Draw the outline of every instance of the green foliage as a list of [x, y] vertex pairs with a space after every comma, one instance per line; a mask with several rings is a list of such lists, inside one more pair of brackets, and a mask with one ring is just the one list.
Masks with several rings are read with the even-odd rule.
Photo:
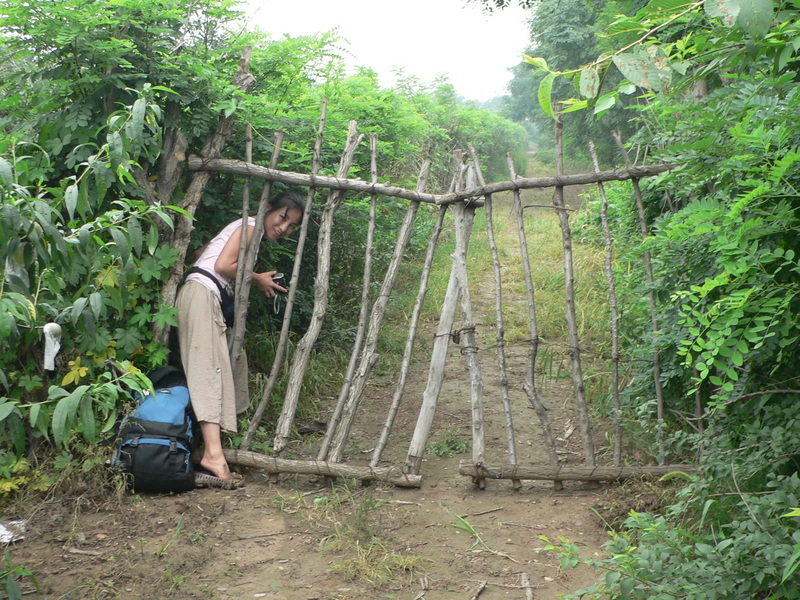
[[[623, 399], [639, 415], [644, 431], [654, 432], [652, 373], [646, 359], [660, 352], [671, 452], [696, 458], [702, 473], [688, 483], [675, 503], [656, 515], [631, 512], [624, 529], [612, 535], [606, 559], [592, 562], [606, 573], [600, 583], [575, 594], [600, 598], [798, 598], [797, 551], [799, 541], [793, 508], [800, 493], [797, 386], [800, 334], [796, 321], [800, 284], [797, 255], [800, 126], [797, 87], [797, 2], [731, 2], [693, 4], [651, 2], [635, 17], [616, 24], [627, 45], [646, 32], [672, 70], [670, 86], [650, 85], [648, 110], [641, 113], [642, 129], [635, 141], [649, 145], [653, 159], [676, 164], [671, 172], [641, 183], [650, 232], [642, 244], [632, 194], [621, 186], [608, 186], [617, 257], [618, 289], [621, 298], [641, 299], [654, 292], [659, 333], [651, 337], [647, 304], [628, 301], [622, 327], [632, 382]], [[641, 86], [651, 63], [625, 64], [627, 79]], [[549, 545], [569, 565], [581, 560], [568, 542]], [[645, 250], [651, 255], [655, 281], [647, 286], [639, 265]], [[614, 57], [643, 53], [632, 45]], [[596, 215], [592, 210], [587, 229], [588, 238]]]
[[440, 456], [451, 457], [455, 454], [461, 454], [469, 451], [472, 446], [472, 441], [468, 439], [463, 439], [454, 427], [449, 427], [442, 435], [426, 447], [426, 452]]
[[4, 550], [5, 566], [0, 568], [0, 586], [4, 590], [6, 595], [9, 600], [21, 600], [23, 597], [23, 592], [18, 580], [22, 578], [28, 578], [38, 591], [38, 583], [33, 573], [23, 566], [14, 566], [11, 553], [7, 550]]
[[[66, 442], [73, 427], [77, 427], [87, 441], [96, 441], [95, 417], [101, 421], [100, 431], [113, 425], [117, 391], [102, 378], [97, 384], [81, 385], [84, 379], [93, 380], [107, 358], [126, 359], [141, 351], [150, 341], [150, 323], [175, 323], [174, 308], [159, 307], [158, 284], [164, 280], [177, 255], [174, 249], [159, 245], [158, 222], [172, 224], [164, 206], [148, 204], [125, 193], [138, 160], [157, 152], [160, 110], [152, 101], [153, 88], [145, 86], [133, 104], [112, 113], [98, 131], [94, 152], [74, 164], [75, 175], [64, 176], [60, 168], [51, 168], [59, 159], [46, 150], [42, 132], [36, 144], [11, 136], [5, 140], [0, 196], [3, 216], [0, 222], [0, 257], [4, 266], [0, 290], [0, 328], [3, 350], [0, 360], [0, 381], [5, 389], [0, 399], [0, 438], [12, 444], [18, 454], [26, 449], [28, 434], [52, 438], [57, 446]], [[50, 320], [63, 325], [62, 354], [73, 358], [60, 382], [53, 380], [40, 364], [41, 327]], [[152, 347], [150, 359], [157, 362], [160, 349]]]

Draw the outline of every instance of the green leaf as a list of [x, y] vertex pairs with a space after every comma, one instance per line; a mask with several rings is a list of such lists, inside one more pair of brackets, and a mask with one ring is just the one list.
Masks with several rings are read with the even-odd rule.
[[768, 32], [772, 22], [774, 14], [773, 4], [772, 0], [740, 0], [740, 9], [736, 21], [740, 28], [750, 35], [757, 38], [763, 38]]
[[96, 442], [96, 429], [95, 416], [93, 410], [93, 400], [90, 394], [86, 394], [81, 398], [80, 405], [80, 415], [84, 438], [89, 442], [92, 443]]
[[120, 256], [125, 263], [130, 255], [130, 249], [128, 240], [123, 231], [117, 227], [111, 227], [110, 230], [111, 235], [117, 247]]
[[589, 101], [584, 99], [582, 100], [570, 99], [563, 102], [562, 104], [567, 106], [559, 112], [562, 114], [564, 114], [577, 111], [586, 109], [589, 105]]
[[0, 423], [4, 420], [13, 412], [16, 407], [16, 403], [7, 399], [3, 399], [3, 401], [0, 405]]
[[692, 6], [694, 2], [690, 0], [652, 0], [648, 4], [645, 9], [650, 16], [653, 13], [661, 13], [660, 16], [678, 13], [683, 11]]
[[704, 5], [704, 10], [709, 17], [721, 19], [724, 25], [732, 28], [736, 22], [736, 18], [740, 9], [740, 0], [705, 0]]
[[539, 68], [549, 72], [550, 70], [546, 60], [540, 57], [532, 57], [526, 54], [523, 54], [523, 60], [528, 63], [533, 65]]
[[653, 45], [649, 45], [634, 52], [615, 55], [612, 60], [622, 74], [632, 83], [640, 87], [662, 91], [671, 80], [672, 72], [669, 66], [667, 58], [660, 49]]
[[626, 17], [618, 20], [612, 23], [606, 28], [605, 35], [612, 37], [617, 35], [640, 34], [648, 30], [638, 19]]
[[595, 97], [599, 90], [599, 85], [600, 79], [597, 67], [592, 66], [583, 69], [580, 73], [579, 88], [580, 93], [586, 98], [590, 99]]
[[89, 297], [89, 303], [91, 307], [94, 317], [99, 320], [101, 316], [101, 312], [103, 307], [103, 300], [101, 294], [97, 292], [93, 292]]
[[78, 201], [79, 192], [77, 184], [72, 184], [66, 188], [64, 198], [65, 205], [69, 215], [70, 220], [74, 219], [74, 215], [75, 211]]
[[147, 235], [147, 249], [150, 254], [154, 253], [157, 247], [158, 243], [158, 233], [157, 228], [152, 224]]
[[126, 162], [126, 154], [123, 139], [119, 132], [112, 132], [108, 134], [107, 139], [109, 150], [109, 155], [113, 166], [116, 166]]
[[141, 251], [143, 244], [143, 234], [140, 222], [135, 217], [131, 217], [128, 222], [128, 233], [133, 251], [137, 256], [141, 255]]
[[2, 180], [4, 184], [10, 187], [14, 182], [13, 175], [13, 171], [10, 163], [5, 159], [0, 156], [0, 180]]
[[142, 142], [142, 134], [147, 104], [145, 98], [139, 98], [134, 103], [131, 113], [131, 120], [128, 127], [126, 127], [128, 136], [134, 146], [139, 146]]
[[557, 75], [558, 74], [552, 72], [547, 74], [541, 82], [538, 89], [538, 101], [543, 111], [552, 118], [556, 119], [552, 106], [552, 98], [551, 100], [553, 83]]
[[71, 312], [71, 319], [73, 326], [77, 326], [78, 321], [83, 313], [88, 302], [88, 298], [82, 297], [76, 300], [73, 305]]
[[39, 416], [41, 409], [41, 404], [35, 404], [30, 407], [28, 418], [29, 418], [29, 422], [32, 428], [36, 428]]
[[633, 589], [635, 585], [635, 580], [631, 578], [625, 578], [620, 581], [620, 598], [625, 599], [629, 598], [630, 594]]
[[89, 389], [89, 385], [83, 385], [78, 387], [71, 393], [59, 401], [55, 408], [53, 415], [52, 426], [55, 446], [65, 445], [68, 440], [67, 429], [68, 424], [74, 420], [79, 403], [85, 392]]
[[605, 94], [599, 98], [595, 105], [594, 110], [594, 114], [599, 114], [606, 111], [612, 107], [616, 104], [616, 99], [613, 94]]

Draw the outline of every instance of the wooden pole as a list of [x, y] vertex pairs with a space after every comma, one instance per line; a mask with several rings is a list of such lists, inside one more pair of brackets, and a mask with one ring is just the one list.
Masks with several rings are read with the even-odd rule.
[[[612, 424], [614, 445], [613, 458], [615, 466], [621, 466], [622, 435], [619, 378], [620, 355], [619, 346], [619, 321], [620, 317], [617, 303], [616, 288], [613, 266], [613, 240], [611, 236], [608, 218], [608, 202], [603, 183], [599, 182], [597, 186], [602, 201], [600, 217], [604, 236], [604, 268], [607, 281], [611, 316], [611, 346], [612, 378], [612, 403], [613, 417]], [[594, 144], [590, 139], [589, 147], [595, 171], [599, 171], [599, 164]]]
[[[485, 422], [483, 406], [483, 383], [478, 354], [478, 345], [475, 325], [473, 321], [471, 298], [466, 263], [466, 252], [474, 218], [475, 207], [466, 203], [458, 203], [455, 208], [455, 227], [456, 247], [452, 256], [458, 281], [463, 319], [461, 333], [463, 338], [462, 353], [465, 357], [470, 377], [470, 390], [472, 425], [472, 455], [475, 464], [482, 464], [485, 460]], [[479, 476], [472, 481], [482, 490], [485, 486], [485, 479]]]
[[429, 242], [420, 280], [418, 293], [409, 323], [409, 331], [407, 337], [398, 381], [388, 413], [379, 440], [376, 445], [369, 466], [377, 466], [387, 442], [402, 399], [409, 371], [422, 308], [428, 287], [428, 282], [437, 244], [441, 233], [448, 205], [442, 205]]
[[[588, 411], [585, 395], [585, 385], [583, 377], [575, 305], [574, 274], [571, 229], [569, 223], [569, 216], [566, 210], [557, 210], [560, 225], [562, 231], [565, 284], [566, 317], [571, 363], [571, 376], [584, 449], [584, 459], [587, 465], [594, 466], [596, 462]], [[555, 139], [556, 153], [556, 172], [558, 177], [563, 174], [563, 125], [559, 114], [556, 120], [556, 134]], [[561, 209], [565, 207], [563, 196], [563, 186], [557, 186], [554, 191], [553, 204], [557, 209]]]
[[570, 175], [559, 177], [521, 178], [511, 181], [493, 182], [485, 186], [454, 191], [441, 195], [421, 193], [391, 185], [367, 182], [359, 179], [347, 179], [342, 177], [311, 175], [273, 170], [266, 167], [246, 163], [239, 160], [190, 156], [187, 163], [190, 170], [224, 172], [267, 179], [284, 183], [288, 185], [321, 187], [365, 193], [376, 193], [383, 196], [397, 197], [422, 202], [438, 204], [454, 203], [504, 191], [589, 184], [605, 181], [625, 180], [657, 175], [676, 167], [672, 164], [645, 165], [626, 169]]
[[[404, 221], [399, 232], [391, 260], [378, 295], [372, 309], [365, 342], [357, 373], [354, 378], [343, 410], [341, 419], [333, 436], [328, 458], [334, 462], [341, 461], [350, 430], [355, 419], [357, 409], [369, 376], [378, 358], [377, 351], [378, 338], [385, 313], [413, 228], [420, 202], [412, 201], [409, 205]], [[429, 175], [431, 163], [426, 161], [421, 168], [417, 184], [417, 191], [424, 190]]]
[[[459, 286], [455, 271], [457, 267], [453, 263], [434, 339], [427, 382], [413, 435], [408, 450], [404, 471], [410, 473], [419, 473], [442, 386], [449, 342], [458, 302]], [[452, 190], [460, 189], [464, 170], [463, 157], [460, 152], [456, 152], [455, 174], [451, 186]]]
[[[331, 242], [334, 215], [343, 201], [345, 193], [342, 189], [330, 192], [324, 207], [319, 228], [317, 273], [314, 289], [314, 304], [309, 327], [302, 339], [298, 342], [281, 413], [276, 429], [273, 447], [276, 454], [280, 454], [288, 443], [302, 385], [303, 378], [309, 362], [313, 345], [319, 335], [327, 309], [330, 266]], [[338, 176], [345, 177], [352, 164], [355, 152], [364, 135], [357, 134], [355, 121], [350, 121], [346, 145], [340, 161]]]
[[[283, 359], [288, 343], [288, 336], [297, 288], [300, 268], [312, 210], [313, 200], [316, 192], [315, 188], [310, 187], [307, 195], [305, 208], [302, 220], [291, 278], [289, 282], [289, 288], [282, 327], [270, 374], [259, 404], [250, 420], [245, 436], [240, 448], [247, 451], [259, 426], [277, 381]], [[324, 99], [321, 106], [321, 114], [312, 159], [312, 174], [318, 172], [321, 165], [320, 156], [327, 111], [327, 100]]]
[[[494, 235], [493, 210], [493, 202], [492, 195], [487, 195], [484, 202], [487, 236], [491, 255], [494, 278], [497, 358], [500, 381], [501, 400], [505, 417], [509, 463], [513, 465], [517, 464], [516, 445], [509, 391], [507, 361], [505, 350], [505, 330], [503, 310], [503, 301], [501, 268], [498, 251]], [[473, 163], [476, 167], [476, 173], [480, 185], [484, 187], [485, 183], [479, 164], [477, 153], [473, 145], [468, 144]], [[522, 485], [520, 480], [516, 480], [512, 482], [513, 489], [520, 489]]]
[[[663, 389], [661, 379], [661, 357], [657, 342], [659, 328], [657, 314], [657, 302], [655, 292], [653, 288], [654, 278], [651, 256], [649, 250], [643, 250], [643, 262], [649, 290], [650, 312], [651, 330], [655, 346], [653, 357], [654, 388], [656, 397], [657, 409], [657, 422], [658, 460], [659, 464], [663, 463], [666, 457], [665, 440], [664, 404]], [[643, 241], [649, 236], [649, 230], [638, 178], [633, 178], [632, 182], [639, 218], [640, 229]], [[612, 135], [627, 165], [632, 164], [618, 131], [613, 131]]]
[[[374, 237], [376, 218], [376, 210], [377, 194], [371, 194], [368, 228], [367, 232], [361, 300], [357, 330], [348, 365], [340, 392], [334, 411], [328, 421], [326, 433], [324, 437], [317, 456], [317, 460], [326, 460], [328, 452], [333, 435], [340, 420], [342, 411], [348, 397], [353, 376], [359, 363], [366, 331], [370, 292]], [[371, 176], [373, 181], [377, 181], [377, 137], [374, 133], [370, 135], [371, 163]]]
[[651, 466], [633, 466], [617, 467], [562, 465], [557, 466], [543, 465], [517, 465], [513, 466], [488, 464], [476, 465], [469, 461], [465, 460], [459, 462], [459, 474], [472, 477], [482, 476], [489, 479], [555, 480], [560, 481], [572, 480], [583, 481], [606, 481], [621, 480], [639, 477], [662, 477], [674, 472], [681, 472], [689, 474], [697, 472], [693, 466], [684, 464]]
[[[243, 227], [238, 259], [238, 265], [235, 283], [235, 315], [233, 332], [229, 339], [229, 350], [235, 374], [236, 370], [236, 364], [240, 359], [244, 342], [249, 294], [252, 282], [252, 277], [263, 231], [268, 202], [271, 195], [272, 182], [266, 182], [261, 194], [252, 237], [248, 243], [246, 234], [247, 230], [248, 207], [243, 206], [242, 216], [243, 220]], [[270, 167], [277, 166], [279, 159], [283, 140], [284, 132], [277, 132], [270, 162]]]
[[[519, 190], [513, 190], [513, 205], [520, 248], [520, 252], [526, 285], [529, 326], [531, 334], [526, 373], [526, 380], [523, 389], [540, 422], [547, 451], [552, 465], [556, 467], [559, 463], [554, 437], [546, 408], [539, 397], [535, 371], [538, 354], [539, 340], [535, 301], [535, 289], [533, 284], [528, 247], [524, 226], [524, 213]], [[511, 180], [516, 180], [516, 174], [511, 156], [507, 154], [507, 161]], [[554, 480], [554, 489], [559, 490], [563, 488], [563, 484], [559, 481]]]
[[306, 474], [369, 481], [373, 480], [387, 482], [399, 487], [421, 487], [421, 475], [406, 474], [396, 467], [368, 467], [321, 461], [308, 461], [284, 459], [248, 451], [227, 449], [224, 453], [227, 462], [232, 465], [237, 465], [264, 470], [271, 474], [286, 473]]

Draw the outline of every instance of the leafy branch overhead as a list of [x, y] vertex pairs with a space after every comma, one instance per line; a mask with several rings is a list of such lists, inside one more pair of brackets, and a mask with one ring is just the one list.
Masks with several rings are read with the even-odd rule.
[[[666, 93], [674, 83], [674, 75], [701, 78], [711, 65], [717, 67], [721, 61], [735, 62], [736, 57], [727, 53], [747, 52], [747, 39], [759, 40], [767, 36], [774, 18], [788, 18], [775, 11], [774, 0], [652, 0], [634, 16], [620, 16], [604, 32], [608, 40], [636, 38], [613, 52], [599, 56], [596, 60], [579, 68], [557, 71], [550, 68], [545, 57], [523, 54], [524, 60], [544, 73], [537, 94], [540, 107], [550, 117], [579, 110], [592, 109], [595, 114], [601, 115], [617, 104], [620, 94], [631, 95], [641, 89], [646, 93]], [[764, 50], [774, 56], [775, 70], [780, 71], [800, 47], [797, 23], [787, 20], [775, 33], [771, 33], [769, 43]], [[560, 77], [571, 80], [577, 95], [572, 98], [557, 99], [564, 108], [557, 111], [553, 97], [554, 82]], [[601, 94], [604, 81], [612, 64], [624, 78], [613, 89]], [[675, 41], [665, 42], [659, 40], [655, 35], [668, 28], [678, 28], [680, 35]], [[710, 29], [718, 21], [731, 31], [722, 36], [709, 35]]]

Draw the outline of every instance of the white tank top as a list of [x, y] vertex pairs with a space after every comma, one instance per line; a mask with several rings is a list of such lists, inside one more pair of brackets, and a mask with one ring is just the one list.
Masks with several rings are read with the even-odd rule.
[[[220, 283], [224, 287], [232, 291], [234, 282], [227, 279], [216, 271], [215, 266], [220, 254], [234, 232], [241, 227], [242, 219], [239, 219], [227, 225], [216, 237], [211, 240], [204, 251], [193, 266], [199, 267], [212, 274]], [[191, 273], [186, 277], [186, 281], [197, 281], [212, 291], [213, 294], [219, 298], [220, 294], [218, 289], [214, 283], [209, 278], [202, 274], [196, 273]], [[248, 226], [255, 227], [255, 217], [248, 217]], [[261, 237], [263, 240], [263, 231]]]

